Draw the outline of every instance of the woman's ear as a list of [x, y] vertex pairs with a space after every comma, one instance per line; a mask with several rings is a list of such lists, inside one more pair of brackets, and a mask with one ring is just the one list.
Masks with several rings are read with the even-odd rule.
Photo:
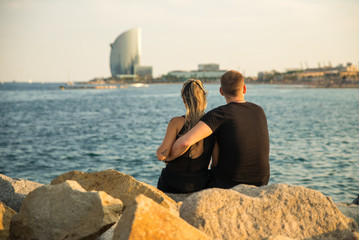
[[247, 93], [246, 92], [246, 85], [244, 83], [243, 90], [243, 94]]

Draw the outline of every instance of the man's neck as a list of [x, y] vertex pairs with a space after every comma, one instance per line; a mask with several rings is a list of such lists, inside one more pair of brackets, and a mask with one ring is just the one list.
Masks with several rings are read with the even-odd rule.
[[238, 103], [242, 103], [246, 102], [244, 98], [244, 95], [240, 95], [242, 96], [234, 96], [236, 97], [228, 96], [224, 96], [227, 103], [232, 103], [230, 102]]

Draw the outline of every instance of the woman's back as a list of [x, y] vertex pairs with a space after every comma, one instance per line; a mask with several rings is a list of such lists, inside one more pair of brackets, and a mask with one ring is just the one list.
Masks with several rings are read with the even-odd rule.
[[[212, 151], [214, 144], [215, 140], [213, 135], [210, 136], [197, 143], [196, 146], [193, 146], [189, 149], [181, 156], [167, 163], [166, 167], [162, 170], [161, 175], [158, 182], [157, 188], [165, 192], [172, 193], [185, 193], [198, 191], [204, 189], [209, 181], [209, 177], [208, 168], [211, 158]], [[177, 136], [184, 132], [184, 128], [182, 128], [180, 132]]]

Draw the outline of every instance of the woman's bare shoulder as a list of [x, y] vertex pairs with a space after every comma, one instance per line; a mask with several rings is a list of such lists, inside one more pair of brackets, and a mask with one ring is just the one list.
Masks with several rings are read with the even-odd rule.
[[173, 122], [171, 121], [178, 122], [180, 123], [185, 121], [185, 117], [183, 116], [177, 116], [175, 117], [174, 117], [169, 121]]
[[170, 120], [169, 125], [171, 125], [177, 128], [182, 128], [184, 124], [185, 120], [186, 119], [182, 116], [176, 116], [178, 117], [174, 117]]

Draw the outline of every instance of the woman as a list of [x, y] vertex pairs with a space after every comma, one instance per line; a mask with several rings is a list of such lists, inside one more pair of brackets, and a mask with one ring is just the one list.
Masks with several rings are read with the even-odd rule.
[[209, 178], [208, 168], [214, 144], [214, 136], [210, 136], [192, 146], [181, 156], [169, 162], [166, 162], [166, 158], [170, 153], [171, 148], [176, 139], [183, 135], [196, 125], [204, 114], [207, 104], [206, 93], [200, 80], [190, 79], [185, 82], [182, 87], [181, 94], [186, 110], [186, 115], [172, 118], [168, 125], [166, 133], [162, 143], [156, 151], [157, 159], [166, 163], [166, 167], [163, 169], [159, 178], [157, 188], [164, 192], [173, 193], [185, 193], [197, 191], [205, 188], [208, 182]]

